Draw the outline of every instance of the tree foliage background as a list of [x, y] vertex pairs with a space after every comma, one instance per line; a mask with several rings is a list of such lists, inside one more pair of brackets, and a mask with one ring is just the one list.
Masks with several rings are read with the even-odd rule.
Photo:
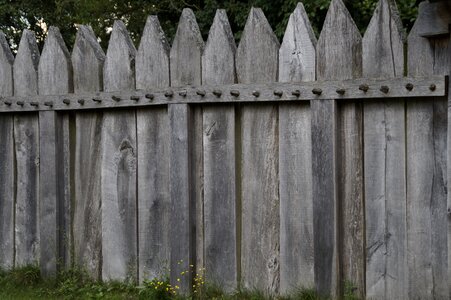
[[[153, 14], [158, 16], [161, 24], [169, 40], [174, 36], [180, 14], [183, 8], [188, 7], [194, 10], [202, 33], [205, 40], [217, 8], [222, 8], [226, 9], [235, 36], [238, 41], [245, 24], [248, 12], [251, 6], [261, 7], [279, 39], [283, 36], [289, 16], [295, 8], [298, 0], [171, 0], [132, 0], [126, 1], [116, 0], [0, 0], [0, 28], [9, 38], [13, 51], [17, 50], [22, 30], [28, 28], [35, 32], [41, 49], [46, 33], [46, 27], [51, 25], [59, 27], [68, 47], [72, 47], [75, 37], [77, 24], [90, 24], [101, 42], [102, 47], [106, 49], [112, 24], [117, 19], [123, 19], [136, 45], [138, 44], [147, 16]], [[363, 32], [368, 24], [378, 0], [344, 0], [359, 29]], [[318, 37], [331, 0], [302, 0], [315, 31]], [[416, 17], [417, 12], [414, 0], [397, 0], [398, 8], [406, 30], [410, 29]]]

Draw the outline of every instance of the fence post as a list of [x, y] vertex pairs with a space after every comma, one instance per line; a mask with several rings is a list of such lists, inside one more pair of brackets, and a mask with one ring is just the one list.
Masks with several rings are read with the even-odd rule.
[[[47, 180], [40, 180], [40, 199], [39, 220], [40, 242], [40, 268], [44, 276], [54, 276], [58, 270], [70, 262], [69, 254], [70, 240], [70, 209], [69, 138], [69, 114], [60, 114], [53, 111], [39, 111], [40, 177]], [[66, 94], [73, 91], [72, 70], [69, 53], [57, 27], [50, 27], [48, 33], [39, 63], [38, 87], [40, 95], [51, 95]]]
[[[14, 194], [14, 180], [15, 174], [14, 170], [13, 133], [13, 114], [4, 114], [0, 116], [0, 170], [2, 170], [0, 173], [0, 268], [8, 269], [14, 267], [14, 207], [15, 203]], [[13, 96], [13, 67], [14, 57], [12, 54], [5, 36], [0, 30], [0, 96]]]
[[[36, 263], [39, 261], [39, 229], [38, 220], [39, 198], [39, 113], [28, 113], [14, 115], [14, 133], [16, 173], [16, 190], [15, 243], [16, 265], [18, 267]], [[14, 64], [14, 94], [17, 96], [36, 96], [38, 93], [38, 66], [40, 56], [34, 33], [25, 29], [22, 34], [18, 52]]]

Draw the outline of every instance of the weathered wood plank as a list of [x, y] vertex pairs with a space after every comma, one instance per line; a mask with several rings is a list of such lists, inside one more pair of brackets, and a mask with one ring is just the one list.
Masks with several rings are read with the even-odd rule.
[[[14, 267], [14, 175], [13, 124], [13, 115], [2, 115], [0, 119], [0, 168], [3, 172], [0, 172], [0, 268], [7, 269]], [[12, 96], [13, 92], [13, 67], [14, 57], [12, 54], [5, 36], [0, 30], [0, 95], [5, 96]]]
[[[116, 112], [104, 112], [102, 129], [101, 156], [102, 233], [102, 280], [124, 280], [135, 283], [138, 275], [137, 256], [137, 198], [136, 175], [137, 170], [136, 159], [137, 154], [136, 129], [136, 112], [132, 110]], [[107, 91], [130, 90], [135, 88], [134, 62], [136, 50], [122, 21], [115, 21], [109, 43], [104, 66], [104, 89]]]
[[[446, 181], [445, 176], [447, 146], [445, 141], [447, 126], [447, 101], [442, 98], [437, 98], [432, 102], [425, 99], [407, 103], [407, 203], [409, 286], [409, 298], [422, 299], [448, 299], [450, 294], [447, 276], [448, 268], [444, 263], [449, 255], [448, 251], [447, 238], [448, 219], [446, 211]], [[409, 44], [408, 59], [409, 75], [448, 74], [450, 62], [450, 46], [448, 37], [431, 40], [425, 39], [419, 35], [420, 29], [419, 22], [414, 25], [408, 39]]]
[[[358, 102], [345, 102], [338, 107], [332, 102], [315, 103], [316, 109], [312, 111], [319, 116], [311, 117], [316, 119], [329, 113], [337, 114], [317, 126], [324, 126], [324, 129], [318, 129], [318, 141], [323, 141], [325, 129], [334, 129], [338, 131], [330, 134], [327, 147], [328, 151], [315, 152], [319, 145], [313, 145], [313, 155], [322, 155], [313, 159], [314, 231], [318, 239], [315, 243], [315, 273], [317, 289], [322, 293], [330, 293], [334, 298], [340, 294], [339, 277], [339, 271], [343, 277], [340, 283], [350, 281], [357, 289], [357, 294], [363, 298], [365, 287], [365, 282], [363, 197], [362, 114], [361, 107]], [[360, 77], [362, 72], [361, 43], [361, 36], [342, 0], [333, 0], [330, 5], [317, 47], [317, 76], [318, 80], [333, 79], [347, 79]], [[333, 218], [329, 222], [323, 222], [323, 210]], [[324, 188], [324, 181], [328, 182], [328, 191], [318, 191]], [[327, 231], [328, 241], [319, 236]], [[324, 168], [337, 170], [335, 174], [333, 170], [320, 170]], [[338, 245], [337, 235], [339, 235], [340, 245]], [[325, 251], [328, 258], [324, 260]], [[322, 175], [330, 176], [325, 179]], [[333, 227], [338, 225], [339, 229]]]
[[[39, 124], [38, 113], [32, 113], [28, 114], [18, 114], [14, 116], [14, 136], [15, 148], [16, 182], [15, 249], [15, 265], [18, 267], [38, 263], [39, 259], [39, 238], [38, 215], [39, 193]], [[38, 92], [38, 65], [40, 56], [34, 33], [25, 29], [22, 34], [18, 52], [15, 59], [13, 72], [14, 76], [14, 94], [20, 96], [35, 96]]]
[[[407, 299], [407, 284], [408, 270], [407, 266], [406, 199], [405, 152], [405, 100], [389, 101], [365, 102], [364, 107], [364, 155], [366, 230], [366, 294], [368, 298]], [[363, 76], [373, 78], [393, 78], [403, 76], [404, 68], [404, 34], [400, 17], [394, 1], [390, 0], [380, 0], [363, 39]]]
[[[235, 105], [223, 105], [221, 106], [203, 106], [204, 182], [204, 208], [205, 260], [206, 276], [207, 280], [220, 286], [226, 291], [231, 292], [236, 289], [238, 272], [237, 265], [237, 251], [236, 180], [235, 125]], [[235, 64], [236, 47], [233, 36], [225, 10], [217, 10], [213, 23], [210, 30], [208, 39], [202, 59], [202, 84], [227, 84], [234, 83], [236, 79]]]
[[[203, 236], [203, 202], [202, 125], [202, 107], [190, 107], [182, 105], [169, 105], [170, 126], [171, 130], [170, 171], [171, 215], [176, 216], [177, 226], [171, 226], [171, 282], [176, 283], [176, 279], [181, 277], [181, 272], [189, 270], [191, 264], [198, 268], [202, 268], [204, 259], [203, 249], [204, 245]], [[194, 14], [191, 9], [184, 9], [181, 16], [170, 54], [170, 62], [171, 85], [175, 87], [192, 84], [197, 85], [201, 84], [201, 57], [204, 45]], [[187, 293], [191, 287], [191, 271], [183, 276], [180, 286], [182, 292]], [[179, 169], [175, 166], [180, 166], [188, 169]]]
[[[156, 107], [151, 110], [137, 110], [138, 183], [138, 209], [139, 281], [146, 279], [165, 276], [164, 271], [169, 269], [170, 249], [169, 240], [170, 220], [169, 169], [169, 121], [166, 107]], [[136, 89], [164, 88], [170, 85], [169, 67], [169, 45], [161, 28], [157, 16], [149, 16], [146, 24], [136, 58]]]
[[[273, 105], [261, 105], [257, 106], [243, 105], [241, 120], [242, 151], [241, 180], [242, 217], [241, 266], [242, 274], [241, 281], [244, 288], [256, 288], [270, 294], [276, 294], [279, 290], [279, 225], [278, 144], [278, 107]], [[261, 9], [252, 8], [249, 14], [241, 40], [237, 50], [236, 62], [238, 82], [243, 83], [269, 82], [277, 81], [279, 43]]]
[[[73, 219], [74, 251], [74, 261], [77, 266], [87, 271], [92, 278], [101, 279], [101, 186], [101, 160], [100, 155], [102, 116], [102, 112], [83, 112], [75, 114], [75, 144], [74, 179], [75, 191]], [[80, 25], [78, 30], [71, 58], [73, 66], [74, 78], [74, 93], [87, 92], [95, 92], [103, 90], [103, 67], [105, 56], [90, 26]]]
[[[69, 265], [70, 261], [69, 255], [71, 238], [70, 233], [70, 176], [69, 167], [70, 163], [69, 152], [69, 138], [67, 134], [69, 130], [69, 116], [65, 114], [58, 114], [54, 112], [39, 112], [40, 178], [47, 178], [40, 181], [39, 229], [40, 233], [40, 264], [41, 272], [46, 276], [54, 275], [58, 268]], [[58, 28], [50, 26], [39, 63], [38, 70], [38, 80], [39, 94], [44, 95], [66, 94], [73, 91], [72, 68], [69, 53]]]
[[[312, 176], [312, 156], [310, 107], [309, 102], [301, 105], [293, 104], [283, 104], [279, 106], [279, 133], [280, 215], [280, 286], [282, 293], [290, 293], [301, 286], [310, 288], [314, 286], [314, 260], [313, 227]], [[279, 51], [279, 81], [284, 82], [314, 81], [316, 77], [316, 39], [303, 5], [299, 3], [289, 19], [282, 44]]]

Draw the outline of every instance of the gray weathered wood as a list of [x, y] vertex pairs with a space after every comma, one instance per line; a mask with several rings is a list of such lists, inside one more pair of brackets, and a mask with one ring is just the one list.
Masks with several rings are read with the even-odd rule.
[[[67, 266], [70, 262], [69, 256], [70, 250], [70, 200], [69, 139], [69, 116], [65, 114], [59, 114], [51, 112], [39, 112], [40, 173], [39, 177], [47, 180], [39, 180], [40, 188], [39, 222], [40, 240], [40, 264], [41, 272], [46, 276], [54, 275], [59, 267]], [[57, 27], [50, 27], [48, 33], [39, 63], [38, 70], [38, 84], [39, 94], [44, 95], [66, 94], [73, 91], [72, 72], [72, 67], [69, 53]]]
[[[171, 226], [171, 282], [176, 283], [177, 277], [182, 279], [180, 286], [182, 292], [187, 293], [191, 287], [191, 271], [181, 277], [180, 273], [189, 269], [191, 264], [198, 268], [203, 268], [203, 195], [202, 132], [202, 107], [191, 108], [186, 105], [170, 105], [168, 109], [170, 120], [171, 136], [170, 165], [171, 215], [177, 215], [177, 226]], [[186, 85], [201, 85], [201, 57], [204, 45], [194, 14], [191, 9], [184, 9], [181, 16], [170, 54], [171, 85], [176, 87]], [[188, 167], [189, 176], [184, 169], [180, 170], [174, 166]], [[191, 124], [187, 129], [187, 122]], [[182, 210], [182, 212], [175, 212], [175, 210]], [[174, 147], [182, 147], [175, 150]]]
[[[442, 98], [437, 98], [432, 102], [425, 99], [407, 103], [407, 180], [407, 222], [409, 279], [408, 292], [409, 298], [424, 299], [449, 299], [450, 293], [449, 279], [447, 278], [448, 268], [444, 262], [449, 258], [447, 231], [449, 223], [446, 208], [446, 151], [447, 109], [448, 101]], [[425, 39], [419, 35], [421, 23], [415, 23], [409, 35], [408, 69], [410, 75], [448, 74], [450, 62], [450, 46], [448, 37], [431, 40]]]
[[438, 37], [449, 34], [449, 26], [451, 23], [451, 4], [447, 1], [440, 0], [442, 1], [428, 1], [431, 2], [438, 2], [436, 3], [429, 3], [425, 1], [420, 4], [419, 12], [417, 20], [419, 31], [419, 35], [425, 37]]
[[[362, 298], [365, 290], [364, 257], [363, 179], [362, 123], [362, 117], [361, 106], [355, 102], [346, 102], [337, 107], [332, 103], [314, 103], [318, 106], [312, 113], [324, 116], [326, 112], [337, 114], [324, 121], [325, 128], [334, 128], [339, 131], [331, 134], [327, 148], [331, 151], [325, 152], [321, 151], [317, 154], [325, 156], [312, 159], [320, 165], [313, 165], [314, 222], [317, 236], [326, 231], [333, 231], [327, 235], [333, 240], [326, 241], [319, 237], [315, 247], [315, 274], [317, 287], [321, 293], [327, 292], [336, 297], [339, 291], [337, 270], [343, 275], [341, 282], [350, 281], [357, 289], [357, 294]], [[318, 80], [333, 79], [347, 79], [360, 77], [362, 72], [361, 43], [361, 36], [342, 0], [333, 0], [330, 5], [318, 43], [317, 52], [317, 76]], [[335, 211], [334, 217], [335, 221], [324, 223], [323, 209], [333, 216], [331, 209]], [[333, 175], [334, 171], [318, 170], [322, 168], [336, 168], [336, 175], [326, 178], [315, 175]], [[324, 180], [328, 181], [328, 192], [319, 192], [323, 187]], [[319, 131], [319, 139], [324, 138], [324, 129]], [[315, 155], [318, 145], [313, 145], [313, 155]], [[323, 259], [324, 251], [327, 251], [328, 260]], [[340, 247], [337, 243], [337, 234], [339, 233]], [[333, 228], [337, 223], [340, 229]], [[337, 255], [337, 250], [340, 254], [339, 261]], [[314, 199], [318, 196], [325, 199]], [[338, 198], [333, 196], [336, 191]], [[317, 111], [324, 109], [324, 112]]]
[[[14, 267], [14, 173], [14, 168], [13, 161], [14, 157], [13, 126], [13, 119], [12, 115], [5, 115], [0, 117], [0, 170], [3, 170], [0, 173], [0, 268], [7, 269]], [[13, 93], [13, 66], [14, 58], [9, 47], [8, 43], [4, 34], [0, 30], [0, 96], [11, 96]]]
[[[366, 245], [366, 294], [368, 298], [383, 299], [407, 299], [407, 274], [406, 197], [405, 158], [405, 100], [395, 101], [364, 102], [364, 150]], [[374, 78], [393, 78], [402, 76], [404, 71], [404, 33], [396, 5], [393, 0], [380, 0], [363, 39], [363, 76]]]
[[[16, 267], [35, 264], [39, 261], [39, 232], [38, 221], [39, 187], [39, 124], [38, 113], [33, 113], [29, 114], [19, 114], [14, 116], [14, 139], [15, 143], [16, 183], [15, 248], [15, 263]], [[38, 65], [40, 56], [34, 33], [25, 29], [22, 34], [18, 52], [14, 64], [14, 94], [22, 96], [35, 96], [38, 92]]]
[[[283, 104], [279, 106], [279, 135], [280, 213], [280, 286], [282, 293], [290, 293], [301, 286], [310, 288], [314, 286], [314, 256], [313, 233], [313, 206], [312, 197], [311, 130], [310, 105], [306, 103], [301, 105], [295, 104]], [[314, 81], [316, 77], [316, 38], [311, 27], [310, 22], [302, 4], [299, 3], [289, 19], [282, 44], [279, 51], [279, 81], [285, 82]]]
[[[101, 158], [102, 232], [102, 280], [126, 280], [132, 282], [136, 281], [138, 275], [137, 256], [137, 194], [136, 177], [137, 167], [136, 114], [134, 110], [115, 112], [104, 112], [102, 129]], [[104, 89], [107, 91], [130, 90], [135, 88], [134, 60], [136, 50], [122, 21], [115, 21], [109, 43], [104, 66]]]
[[[101, 162], [100, 153], [102, 118], [102, 112], [83, 112], [75, 114], [75, 144], [74, 177], [75, 193], [73, 217], [74, 252], [74, 261], [77, 266], [87, 271], [91, 278], [101, 279], [101, 186]], [[71, 58], [74, 72], [74, 93], [87, 92], [95, 92], [103, 90], [103, 67], [105, 56], [90, 26], [80, 25], [78, 30]]]
[[[238, 272], [237, 265], [236, 187], [235, 118], [235, 106], [230, 104], [219, 106], [207, 106], [203, 107], [204, 181], [204, 207], [205, 261], [206, 277], [209, 282], [213, 282], [227, 291], [231, 292], [236, 289]], [[235, 59], [236, 47], [228, 19], [225, 10], [217, 10], [213, 23], [210, 30], [208, 39], [202, 59], [202, 83], [207, 84], [227, 84], [234, 83], [236, 78], [235, 65]]]
[[[242, 272], [241, 283], [244, 288], [256, 288], [270, 294], [279, 292], [279, 225], [278, 144], [278, 107], [274, 105], [261, 105], [257, 106], [243, 105], [241, 120], [242, 151], [241, 156], [241, 185], [242, 213], [241, 268]], [[238, 82], [243, 83], [269, 82], [277, 81], [279, 43], [261, 9], [257, 8], [251, 8], [237, 51], [236, 62]]]
[[[169, 121], [166, 107], [156, 107], [151, 110], [137, 110], [138, 167], [138, 209], [139, 281], [152, 278], [165, 276], [164, 271], [169, 269], [168, 263], [170, 258], [169, 232], [171, 224], [170, 209], [169, 180]], [[166, 88], [170, 85], [169, 67], [169, 45], [161, 28], [157, 16], [149, 16], [146, 23], [136, 58], [136, 89]]]

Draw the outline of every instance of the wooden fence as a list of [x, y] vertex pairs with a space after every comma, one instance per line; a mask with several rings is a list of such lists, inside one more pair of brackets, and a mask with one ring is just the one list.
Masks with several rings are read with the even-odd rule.
[[[193, 274], [205, 267], [206, 281], [217, 283], [229, 292], [237, 287], [258, 288], [270, 294], [284, 294], [299, 286], [314, 287], [321, 293], [339, 297], [350, 282], [359, 296], [374, 299], [449, 299], [451, 287], [451, 244], [450, 199], [447, 186], [449, 149], [448, 98], [444, 79], [451, 67], [451, 48], [449, 34], [424, 38], [422, 21], [417, 22], [406, 40], [394, 2], [381, 0], [363, 38], [341, 0], [332, 1], [318, 42], [301, 3], [291, 15], [281, 46], [260, 8], [252, 8], [237, 48], [224, 10], [218, 10], [206, 43], [202, 39], [192, 10], [184, 10], [171, 48], [155, 16], [149, 16], [137, 51], [122, 21], [115, 21], [105, 56], [90, 26], [80, 26], [70, 54], [57, 28], [50, 27], [41, 55], [32, 32], [24, 30], [16, 57], [12, 55], [5, 36], [0, 33], [0, 197], [0, 267], [9, 268], [38, 263], [44, 275], [52, 275], [60, 268], [81, 266], [97, 279], [138, 281], [164, 275], [169, 267], [173, 284], [188, 292]], [[420, 11], [434, 3], [422, 3]]]

